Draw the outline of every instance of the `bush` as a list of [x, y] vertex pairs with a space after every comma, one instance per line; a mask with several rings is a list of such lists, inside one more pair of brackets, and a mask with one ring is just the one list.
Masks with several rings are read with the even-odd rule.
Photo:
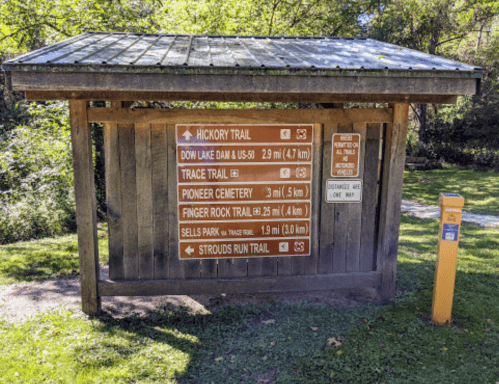
[[434, 162], [438, 163], [442, 161], [479, 170], [492, 170], [499, 172], [499, 107], [499, 68], [484, 73], [483, 88], [481, 95], [461, 97], [456, 105], [434, 107], [434, 112], [428, 114], [428, 129], [426, 133], [427, 143], [415, 143], [414, 132], [408, 138], [408, 150], [414, 155], [426, 156]]
[[39, 104], [33, 103], [28, 106], [29, 126], [21, 125], [6, 132], [0, 138], [0, 225], [1, 230], [0, 243], [5, 243], [53, 235], [75, 230], [75, 213], [69, 117], [67, 105], [61, 102], [55, 103]]

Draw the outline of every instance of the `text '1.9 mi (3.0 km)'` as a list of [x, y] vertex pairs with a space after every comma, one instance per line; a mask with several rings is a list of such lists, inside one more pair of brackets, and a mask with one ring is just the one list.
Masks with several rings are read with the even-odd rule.
[[312, 163], [314, 125], [176, 125], [179, 240], [180, 259], [233, 258], [237, 257], [302, 256], [310, 255]]

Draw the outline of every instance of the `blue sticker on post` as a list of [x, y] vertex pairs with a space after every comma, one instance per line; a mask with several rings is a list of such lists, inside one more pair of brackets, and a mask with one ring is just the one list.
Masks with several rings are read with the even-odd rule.
[[462, 198], [462, 196], [458, 194], [454, 193], [442, 193], [443, 197], [450, 198]]
[[448, 224], [444, 223], [443, 226], [442, 240], [451, 241], [457, 241], [458, 239], [459, 224]]

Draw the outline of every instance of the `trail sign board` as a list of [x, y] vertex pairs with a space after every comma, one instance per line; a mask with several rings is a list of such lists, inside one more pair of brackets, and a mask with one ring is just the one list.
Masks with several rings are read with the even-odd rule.
[[176, 125], [179, 241], [180, 259], [189, 259], [282, 256], [310, 256], [312, 163], [314, 125], [184, 125]]

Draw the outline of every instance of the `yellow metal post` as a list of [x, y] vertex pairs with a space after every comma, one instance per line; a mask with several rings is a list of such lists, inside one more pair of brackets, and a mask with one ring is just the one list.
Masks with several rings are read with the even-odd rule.
[[439, 197], [441, 209], [441, 220], [435, 276], [432, 309], [432, 321], [439, 324], [450, 324], [454, 291], [456, 268], [457, 256], [462, 210], [464, 203], [464, 198], [458, 194], [446, 193], [440, 193]]

